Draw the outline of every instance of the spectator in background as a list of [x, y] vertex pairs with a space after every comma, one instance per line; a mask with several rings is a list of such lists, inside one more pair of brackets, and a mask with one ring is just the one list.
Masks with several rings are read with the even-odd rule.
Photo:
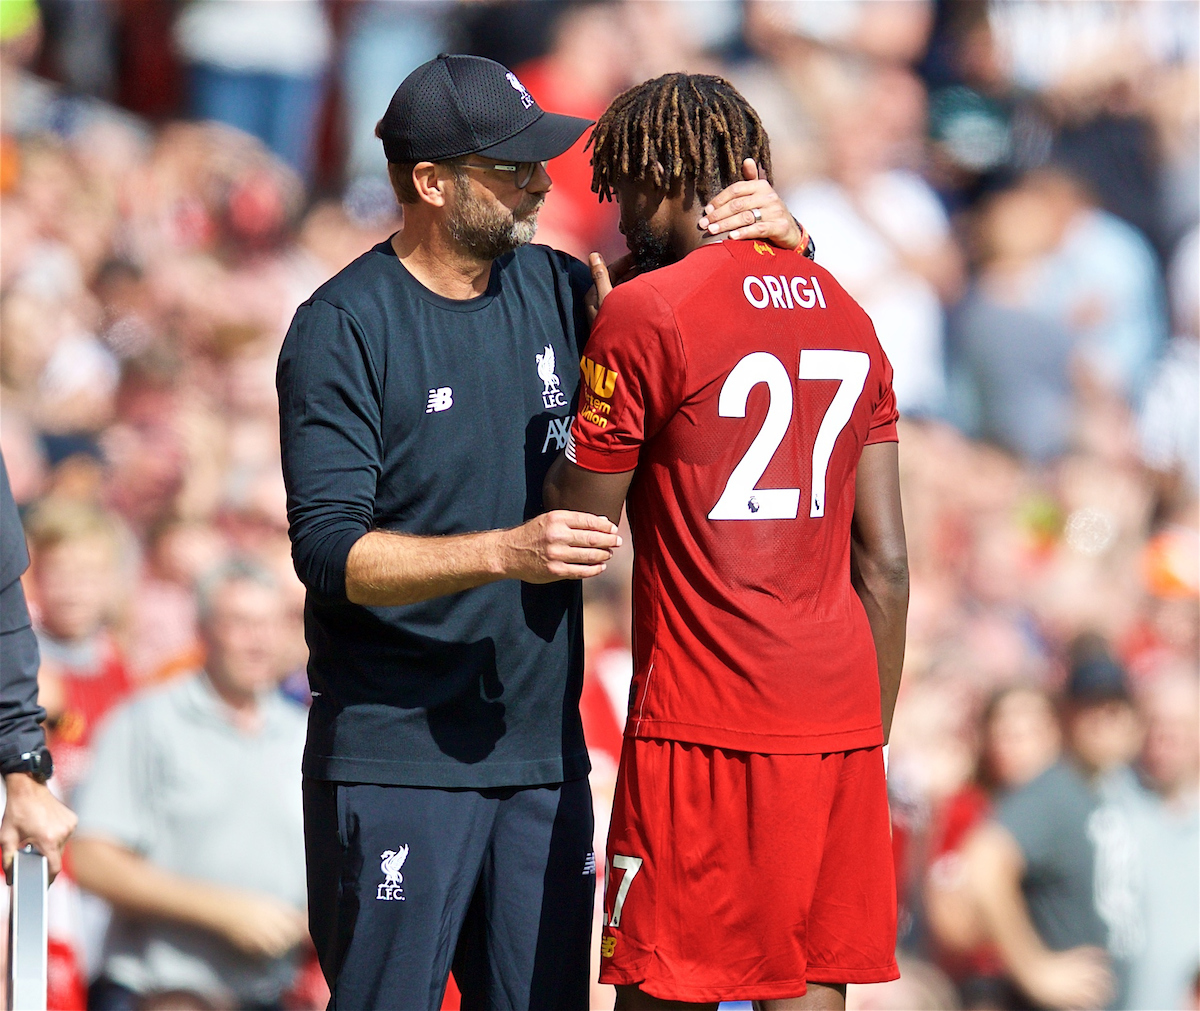
[[817, 260], [832, 271], [871, 317], [881, 343], [894, 368], [897, 403], [903, 414], [934, 415], [944, 410], [945, 382], [941, 299], [957, 298], [964, 268], [937, 195], [922, 178], [904, 164], [906, 151], [919, 144], [924, 118], [924, 93], [920, 82], [909, 71], [894, 69], [867, 71], [867, 82], [856, 86], [854, 97], [828, 116], [829, 178], [800, 185], [787, 199], [790, 208], [817, 239]]
[[1079, 392], [1138, 403], [1166, 331], [1158, 273], [1152, 250], [1144, 238], [1128, 224], [1091, 204], [1079, 184], [1060, 171], [1040, 170], [986, 202], [976, 222], [977, 251], [981, 264], [979, 275], [952, 318], [952, 414], [962, 427], [1039, 462], [1061, 455], [1069, 447], [1077, 418], [1075, 399]]
[[130, 611], [131, 667], [135, 679], [142, 683], [168, 680], [180, 673], [189, 673], [203, 665], [203, 650], [199, 640], [194, 589], [199, 577], [222, 562], [229, 551], [226, 541], [214, 527], [205, 523], [168, 518], [161, 521], [148, 531], [145, 541], [143, 570], [133, 595]]
[[975, 204], [982, 196], [995, 190], [1015, 173], [1043, 165], [1052, 143], [1051, 127], [1034, 94], [1015, 88], [984, 3], [946, 5], [946, 20], [925, 65], [932, 73], [929, 118], [931, 146], [931, 176], [942, 197], [954, 211]]
[[1151, 469], [1160, 475], [1165, 495], [1175, 508], [1194, 497], [1200, 484], [1200, 407], [1196, 392], [1200, 383], [1200, 231], [1194, 228], [1182, 241], [1173, 259], [1170, 275], [1170, 292], [1174, 335], [1150, 382], [1139, 419], [1139, 430], [1142, 458]]
[[331, 56], [332, 34], [321, 0], [192, 0], [176, 22], [175, 39], [190, 66], [191, 113], [195, 118], [223, 122], [257, 137], [306, 179], [311, 179], [315, 153], [315, 129], [321, 101], [323, 77]]
[[69, 90], [111, 99], [116, 88], [115, 4], [90, 0], [39, 0], [45, 36], [42, 55], [42, 68], [48, 77], [62, 82]]
[[132, 1009], [143, 992], [184, 988], [242, 1008], [276, 1008], [296, 969], [294, 954], [306, 935], [304, 861], [299, 771], [305, 731], [304, 710], [279, 695], [282, 600], [273, 577], [255, 564], [235, 559], [208, 577], [200, 591], [200, 619], [208, 654], [205, 670], [135, 698], [114, 715], [101, 736], [93, 769], [77, 798], [82, 828], [71, 855], [79, 884], [111, 902], [116, 913], [106, 941], [102, 976], [92, 987], [90, 1006], [101, 1011]]
[[414, 69], [449, 47], [447, 18], [455, 5], [449, 0], [431, 0], [421, 3], [398, 3], [391, 0], [358, 0], [350, 17], [341, 70], [341, 81], [344, 98], [347, 153], [346, 175], [353, 187], [365, 188], [365, 180], [374, 179], [390, 206], [394, 202], [385, 171], [380, 166], [375, 126], [390, 100], [397, 80], [402, 80]]
[[993, 803], [1042, 775], [1060, 759], [1061, 735], [1053, 703], [1042, 689], [1020, 683], [997, 691], [989, 700], [981, 720], [982, 751], [976, 776], [946, 801], [934, 815], [930, 846], [930, 863], [923, 887], [924, 907], [939, 964], [957, 984], [964, 1009], [1007, 1007], [1016, 997], [1004, 971], [1004, 965], [989, 937], [970, 889], [964, 867], [963, 848], [972, 831], [991, 815]]
[[1147, 724], [1147, 735], [1140, 765], [1144, 790], [1131, 795], [1125, 812], [1132, 830], [1141, 933], [1130, 963], [1129, 984], [1124, 1005], [1129, 1010], [1183, 1008], [1200, 964], [1200, 911], [1196, 905], [1200, 890], [1200, 745], [1200, 698], [1195, 677], [1167, 673], [1145, 689], [1141, 701]]
[[106, 714], [129, 694], [130, 682], [125, 655], [112, 631], [120, 583], [120, 532], [114, 519], [96, 506], [67, 499], [45, 499], [31, 512], [25, 524], [32, 555], [31, 579], [42, 664], [39, 674], [39, 696], [47, 712], [49, 743], [55, 758], [58, 785], [67, 799], [88, 769], [95, 730]]
[[974, 832], [964, 848], [968, 886], [986, 929], [1012, 979], [1029, 999], [1046, 1008], [1120, 1007], [1114, 961], [1127, 958], [1129, 936], [1136, 928], [1130, 900], [1133, 887], [1128, 831], [1114, 809], [1128, 789], [1126, 766], [1139, 746], [1139, 726], [1122, 668], [1096, 644], [1082, 641], [1075, 646], [1078, 658], [1070, 674], [1064, 706], [1068, 756], [1000, 801], [994, 819]]
[[1150, 369], [1167, 336], [1167, 322], [1158, 268], [1151, 245], [1137, 229], [1097, 206], [1079, 181], [1061, 170], [1042, 170], [1028, 175], [1021, 185], [1039, 198], [1049, 227], [1054, 230], [1054, 243], [1046, 255], [1032, 262], [1025, 278], [1027, 306], [1037, 314], [1066, 325], [1075, 336], [1077, 354], [1091, 381], [1135, 403], [1140, 400]]
[[1025, 294], [1030, 260], [1049, 249], [1054, 240], [1041, 202], [1037, 196], [1019, 187], [1000, 192], [985, 203], [975, 222], [976, 253], [981, 266], [964, 299], [950, 317], [951, 416], [962, 429], [1039, 463], [1060, 455], [1068, 448], [1073, 421], [1073, 395], [1070, 371], [1074, 338], [1065, 323], [1038, 313]]
[[763, 30], [787, 31], [812, 49], [818, 47], [832, 53], [857, 58], [865, 57], [887, 63], [915, 63], [923, 54], [933, 22], [934, 4], [925, 0], [902, 3], [878, 3], [871, 0], [849, 0], [833, 6], [825, 0], [792, 0], [785, 2], [758, 1], [753, 5], [764, 21]]
[[[551, 49], [546, 55], [517, 67], [516, 73], [542, 107], [597, 121], [613, 97], [630, 83], [629, 45], [619, 9], [607, 4], [588, 3], [580, 5], [565, 5], [557, 12], [551, 32]], [[609, 201], [599, 201], [591, 189], [592, 173], [590, 152], [586, 152], [587, 132], [569, 149], [546, 166], [554, 184], [539, 215], [535, 241], [552, 246], [585, 261], [589, 253], [597, 250], [606, 256], [623, 254], [626, 248], [618, 232], [616, 207]]]
[[[988, 17], [1001, 62], [1018, 89], [1037, 92], [1055, 127], [1052, 157], [1086, 182], [1102, 206], [1132, 224], [1164, 254], [1175, 236], [1164, 230], [1155, 136], [1147, 114], [1148, 100], [1153, 100], [1153, 67], [1169, 73], [1188, 62], [1194, 67], [1200, 45], [1200, 30], [1192, 3], [1079, 3], [1072, 0], [1042, 0], [1036, 4], [1018, 0], [988, 0]], [[1195, 98], [1184, 91], [1174, 94], [1195, 111]], [[1195, 214], [1194, 173], [1190, 206]]]

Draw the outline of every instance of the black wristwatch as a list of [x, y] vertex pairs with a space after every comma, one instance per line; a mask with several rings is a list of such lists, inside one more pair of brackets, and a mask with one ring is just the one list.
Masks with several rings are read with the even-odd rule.
[[37, 782], [45, 784], [53, 772], [53, 764], [51, 752], [44, 744], [37, 748], [23, 754], [0, 765], [0, 773], [6, 776], [10, 774], [19, 773], [26, 773]]
[[815, 261], [815, 243], [807, 229], [793, 216], [793, 220], [800, 231], [802, 240], [801, 247], [797, 249], [804, 257]]

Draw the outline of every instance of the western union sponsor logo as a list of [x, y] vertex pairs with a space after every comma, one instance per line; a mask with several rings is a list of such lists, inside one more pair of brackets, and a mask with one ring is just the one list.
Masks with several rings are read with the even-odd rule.
[[585, 356], [581, 360], [581, 373], [585, 384], [599, 396], [606, 399], [613, 395], [618, 377], [618, 373], [596, 363]]

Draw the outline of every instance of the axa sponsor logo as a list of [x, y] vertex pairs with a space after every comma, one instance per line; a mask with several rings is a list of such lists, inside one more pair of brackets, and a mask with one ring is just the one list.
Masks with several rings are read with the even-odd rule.
[[817, 277], [792, 277], [765, 275], [761, 277], [752, 275], [743, 278], [743, 292], [748, 302], [756, 309], [763, 309], [769, 306], [782, 309], [797, 309], [826, 308], [826, 301]]
[[767, 243], [755, 240], [753, 243], [753, 250], [760, 255], [769, 255], [773, 257], [776, 255], [773, 247]]
[[543, 383], [542, 399], [545, 407], [550, 408], [567, 405], [561, 390], [561, 382], [555, 371], [555, 355], [553, 347], [547, 343], [542, 353], [535, 355], [538, 376]]
[[427, 404], [425, 413], [441, 413], [453, 407], [453, 391], [451, 387], [440, 387], [429, 390]]
[[410, 848], [407, 844], [401, 846], [396, 850], [385, 850], [381, 855], [381, 869], [385, 880], [377, 886], [377, 892], [376, 899], [380, 901], [404, 901], [403, 877], [401, 870], [409, 854]]
[[524, 86], [515, 75], [511, 71], [506, 73], [506, 77], [511, 87], [518, 92], [522, 104], [525, 109], [531, 108], [534, 103], [533, 98]]
[[547, 431], [541, 452], [546, 453], [552, 442], [556, 452], [564, 449], [567, 444], [571, 426], [575, 415], [569, 415], [561, 418], [552, 417], [548, 419]]

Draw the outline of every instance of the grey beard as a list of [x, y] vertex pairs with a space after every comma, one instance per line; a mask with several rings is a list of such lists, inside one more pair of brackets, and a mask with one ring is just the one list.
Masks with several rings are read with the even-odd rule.
[[464, 188], [457, 188], [447, 221], [447, 226], [452, 238], [460, 248], [481, 260], [493, 260], [531, 241], [537, 229], [537, 213], [542, 201], [538, 199], [532, 211], [520, 217], [513, 213], [505, 215], [496, 214], [486, 205], [472, 196], [467, 196]]

